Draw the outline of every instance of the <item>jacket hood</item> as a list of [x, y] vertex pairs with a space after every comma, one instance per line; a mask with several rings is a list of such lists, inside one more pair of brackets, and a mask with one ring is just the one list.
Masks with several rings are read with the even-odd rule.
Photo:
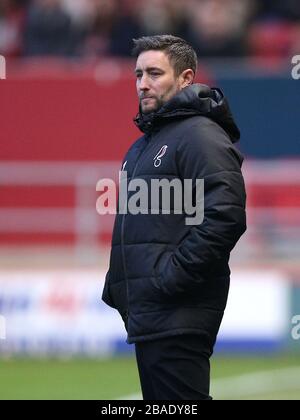
[[222, 91], [218, 88], [211, 88], [206, 85], [200, 84], [194, 84], [183, 89], [166, 103], [156, 112], [148, 114], [144, 114], [140, 111], [134, 121], [137, 126], [142, 132], [147, 133], [151, 132], [154, 128], [170, 120], [198, 115], [205, 116], [211, 119], [223, 128], [229, 136], [233, 143], [239, 140], [240, 136], [240, 132], [234, 120], [228, 103]]

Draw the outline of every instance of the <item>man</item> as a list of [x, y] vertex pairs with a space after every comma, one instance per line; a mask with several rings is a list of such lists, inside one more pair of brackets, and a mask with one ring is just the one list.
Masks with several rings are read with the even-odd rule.
[[149, 185], [152, 179], [192, 180], [194, 191], [197, 179], [204, 179], [204, 218], [202, 222], [192, 226], [185, 223], [186, 213], [156, 214], [117, 214], [114, 227], [110, 263], [103, 293], [103, 301], [120, 312], [128, 333], [127, 343], [134, 343], [142, 390], [144, 399], [180, 400], [209, 399], [209, 361], [224, 312], [228, 295], [230, 271], [228, 265], [230, 252], [246, 228], [244, 183], [240, 168], [243, 158], [233, 144], [239, 139], [239, 131], [234, 122], [227, 103], [221, 91], [193, 83], [198, 59], [193, 49], [182, 39], [169, 35], [145, 37], [135, 40], [134, 52], [137, 57], [135, 73], [137, 91], [139, 99], [139, 113], [135, 122], [144, 135], [133, 144], [124, 158], [122, 168], [127, 171], [127, 180], [142, 179]]

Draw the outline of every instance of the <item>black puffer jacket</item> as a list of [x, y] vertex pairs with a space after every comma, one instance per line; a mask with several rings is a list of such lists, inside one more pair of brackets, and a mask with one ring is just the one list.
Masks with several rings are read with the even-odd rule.
[[[204, 179], [204, 219], [201, 224], [193, 226], [185, 224], [186, 214], [117, 214], [114, 226], [109, 270], [107, 274], [102, 298], [106, 303], [119, 311], [124, 321], [128, 334], [127, 342], [131, 343], [173, 335], [193, 333], [206, 335], [214, 345], [227, 301], [230, 273], [228, 262], [230, 252], [246, 229], [245, 206], [246, 197], [243, 178], [240, 169], [243, 158], [233, 143], [239, 139], [239, 131], [233, 120], [226, 100], [220, 90], [196, 84], [182, 90], [156, 113], [136, 118], [136, 123], [145, 134], [132, 145], [125, 157], [123, 164], [127, 173], [128, 181], [138, 178], [145, 180], [149, 186], [151, 179]], [[167, 146], [164, 156], [156, 158], [163, 145]]]

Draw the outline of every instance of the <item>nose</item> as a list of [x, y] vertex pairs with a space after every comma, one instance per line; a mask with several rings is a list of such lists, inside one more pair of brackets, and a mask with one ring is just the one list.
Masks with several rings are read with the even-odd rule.
[[149, 90], [149, 81], [146, 74], [144, 74], [138, 81], [138, 89], [139, 91], [143, 91], [144, 92]]

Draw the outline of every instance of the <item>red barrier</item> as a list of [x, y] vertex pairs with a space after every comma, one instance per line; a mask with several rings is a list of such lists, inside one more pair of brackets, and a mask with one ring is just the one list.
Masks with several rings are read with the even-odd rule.
[[[135, 90], [134, 69], [134, 62], [104, 61], [97, 64], [82, 64], [74, 62], [40, 60], [27, 62], [7, 63], [7, 80], [0, 83], [0, 93], [1, 137], [0, 160], [60, 160], [64, 161], [81, 160], [95, 161], [110, 160], [121, 160], [129, 145], [141, 134], [134, 124], [133, 119], [139, 109]], [[208, 78], [202, 69], [198, 74], [198, 79], [207, 84]]]
[[136, 113], [137, 103], [134, 93], [134, 79], [122, 79], [111, 85], [92, 80], [18, 80], [1, 82], [1, 104], [0, 108], [1, 122], [1, 141], [0, 160], [60, 160], [64, 161], [83, 160], [120, 160], [128, 147], [139, 134], [132, 121], [133, 117]]

